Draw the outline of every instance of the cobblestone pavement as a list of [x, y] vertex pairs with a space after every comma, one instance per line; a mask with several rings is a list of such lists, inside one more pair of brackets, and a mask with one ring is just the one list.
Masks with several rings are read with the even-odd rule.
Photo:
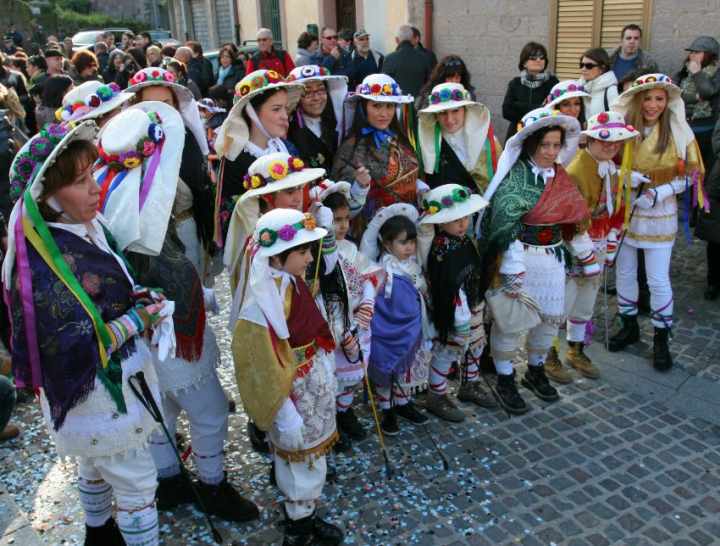
[[[351, 457], [335, 456], [338, 479], [324, 488], [323, 511], [347, 530], [346, 544], [396, 545], [452, 545], [685, 546], [720, 545], [720, 427], [666, 408], [660, 403], [609, 386], [606, 382], [581, 380], [561, 388], [561, 402], [544, 404], [522, 389], [534, 409], [526, 416], [509, 418], [501, 412], [463, 406], [468, 418], [462, 424], [450, 426], [433, 418], [427, 430], [402, 423], [402, 434], [388, 441], [396, 477], [387, 481], [374, 434], [356, 446]], [[35, 406], [25, 403], [16, 416], [25, 429], [21, 438], [1, 446], [2, 484], [25, 513], [45, 544], [83, 544], [83, 519], [73, 482], [74, 464], [59, 462]], [[704, 249], [698, 244], [678, 247], [680, 258], [673, 261], [676, 297], [677, 335], [672, 347], [681, 366], [717, 380], [719, 320], [717, 309], [700, 302], [704, 277], [701, 258]], [[250, 449], [245, 434], [246, 418], [238, 403], [238, 413], [231, 416], [227, 466], [233, 483], [262, 506], [262, 520], [243, 526], [218, 525], [226, 544], [268, 545], [282, 542], [277, 491], [268, 483], [269, 464]], [[188, 508], [161, 514], [162, 543], [173, 546], [213, 543], [198, 512]], [[236, 401], [224, 316], [211, 318], [223, 351], [222, 381]], [[451, 464], [446, 472], [429, 436], [433, 436]], [[217, 288], [224, 311], [228, 308], [225, 286]], [[359, 412], [366, 427], [373, 426], [367, 409]], [[0, 544], [9, 544], [13, 535], [6, 535]]]

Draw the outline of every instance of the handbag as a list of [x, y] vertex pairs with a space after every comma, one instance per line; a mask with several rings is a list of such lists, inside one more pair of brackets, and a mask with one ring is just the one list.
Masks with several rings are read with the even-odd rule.
[[493, 319], [498, 328], [505, 334], [520, 333], [531, 329], [541, 323], [540, 308], [536, 301], [524, 292], [520, 292], [517, 297], [510, 297], [506, 292], [499, 288], [489, 290], [486, 294], [486, 301]]

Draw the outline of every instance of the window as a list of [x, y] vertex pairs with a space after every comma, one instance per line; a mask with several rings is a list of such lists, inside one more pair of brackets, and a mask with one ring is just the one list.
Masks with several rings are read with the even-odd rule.
[[556, 75], [561, 80], [579, 77], [578, 61], [584, 50], [592, 47], [601, 46], [611, 52], [620, 44], [620, 32], [625, 25], [633, 23], [640, 25], [643, 30], [643, 47], [649, 40], [650, 14], [651, 0], [550, 0], [550, 14], [552, 43], [550, 48]]

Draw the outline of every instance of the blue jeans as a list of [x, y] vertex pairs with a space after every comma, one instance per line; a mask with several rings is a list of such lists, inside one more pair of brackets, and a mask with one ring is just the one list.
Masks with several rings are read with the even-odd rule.
[[16, 401], [16, 393], [15, 388], [11, 381], [4, 376], [0, 376], [0, 431], [4, 430], [10, 420]]

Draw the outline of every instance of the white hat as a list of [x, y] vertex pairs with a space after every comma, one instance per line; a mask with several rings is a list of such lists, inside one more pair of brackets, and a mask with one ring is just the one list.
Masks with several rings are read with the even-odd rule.
[[149, 255], [159, 255], [163, 245], [176, 193], [178, 177], [184, 144], [184, 124], [179, 112], [167, 104], [153, 101], [145, 101], [123, 111], [111, 119], [102, 129], [99, 136], [100, 161], [95, 165], [94, 176], [101, 188], [100, 210], [104, 215], [111, 230], [121, 248]]
[[344, 181], [339, 181], [337, 182], [327, 179], [320, 182], [311, 188], [309, 192], [309, 196], [312, 201], [322, 202], [330, 195], [336, 193], [342, 193], [348, 201], [350, 198], [351, 183]]
[[411, 103], [415, 100], [411, 95], [407, 95], [403, 94], [401, 88], [393, 78], [385, 74], [378, 73], [366, 76], [361, 83], [357, 87], [354, 93], [349, 96], [347, 100], [355, 100], [361, 98], [377, 102], [389, 102], [398, 104]]
[[556, 108], [562, 102], [571, 98], [576, 98], [591, 97], [586, 91], [584, 86], [579, 80], [565, 80], [554, 85], [545, 100], [544, 106], [548, 108]]
[[533, 110], [526, 114], [518, 124], [518, 132], [506, 142], [505, 148], [499, 158], [497, 170], [483, 196], [489, 203], [499, 185], [507, 175], [520, 156], [522, 149], [523, 142], [532, 134], [543, 128], [555, 126], [563, 128], [565, 132], [565, 142], [558, 158], [559, 162], [564, 164], [570, 161], [577, 151], [581, 127], [576, 118], [562, 114], [558, 111], [546, 107], [542, 107]]
[[[324, 67], [316, 65], [305, 65], [294, 68], [287, 76], [286, 82], [291, 83], [300, 83], [304, 84], [315, 81], [325, 82], [327, 86], [328, 92], [335, 116], [338, 125], [342, 120], [343, 110], [343, 104], [348, 92], [347, 77], [340, 75], [331, 75], [330, 71]], [[298, 105], [296, 102], [291, 109]]]
[[382, 227], [389, 219], [395, 216], [401, 215], [406, 217], [414, 223], [417, 223], [419, 214], [415, 207], [406, 203], [396, 203], [379, 209], [368, 225], [362, 237], [360, 248], [361, 252], [371, 260], [377, 261], [380, 255], [379, 238], [379, 234]]
[[637, 78], [626, 91], [621, 94], [612, 105], [612, 110], [618, 112], [627, 118], [635, 96], [641, 92], [656, 88], [664, 89], [668, 95], [668, 101], [667, 108], [670, 114], [670, 125], [677, 152], [685, 160], [688, 145], [696, 138], [686, 119], [685, 104], [681, 97], [682, 91], [672, 80], [668, 75], [657, 73], [644, 75]]
[[226, 157], [232, 161], [236, 159], [250, 138], [250, 130], [242, 114], [252, 98], [256, 96], [274, 89], [283, 88], [288, 92], [288, 106], [291, 110], [295, 107], [301, 96], [304, 89], [302, 84], [294, 82], [290, 83], [285, 81], [276, 71], [261, 69], [246, 75], [235, 87], [235, 93], [234, 104], [222, 126], [218, 129], [215, 146], [218, 155]]
[[610, 111], [599, 113], [588, 120], [586, 129], [581, 133], [597, 140], [608, 142], [619, 142], [639, 136], [639, 132], [632, 126], [625, 123], [624, 116], [617, 112]]
[[440, 154], [442, 135], [437, 118], [437, 114], [443, 111], [463, 107], [466, 111], [463, 130], [468, 151], [468, 163], [474, 167], [482, 151], [490, 129], [491, 113], [485, 105], [471, 100], [470, 93], [460, 83], [443, 83], [435, 86], [429, 97], [429, 106], [419, 111], [418, 122], [418, 140], [426, 173], [433, 173]]
[[247, 191], [240, 198], [240, 202], [252, 197], [272, 193], [282, 190], [304, 185], [325, 175], [325, 169], [319, 168], [305, 168], [305, 164], [301, 159], [282, 152], [277, 152], [262, 156], [254, 161], [250, 166], [243, 180], [243, 185]]
[[66, 93], [62, 100], [62, 106], [56, 113], [56, 118], [61, 122], [86, 120], [100, 117], [124, 104], [133, 97], [134, 93], [123, 92], [117, 84], [113, 82], [106, 84], [95, 80], [85, 82]]
[[211, 98], [207, 97], [202, 99], [198, 103], [198, 107], [201, 109], [206, 110], [211, 113], [222, 113], [226, 112], [226, 108], [218, 107], [215, 101]]
[[445, 184], [432, 189], [423, 196], [422, 206], [424, 211], [419, 224], [439, 224], [448, 223], [468, 216], [488, 206], [488, 202], [482, 197], [472, 193], [466, 188], [458, 184]]
[[187, 87], [177, 83], [173, 72], [157, 67], [149, 67], [138, 71], [129, 82], [129, 86], [125, 91], [136, 93], [145, 87], [160, 86], [169, 88], [175, 96], [178, 102], [178, 109], [187, 128], [192, 132], [203, 155], [208, 155], [209, 151], [207, 137], [199, 111], [197, 102], [192, 93]]
[[259, 248], [256, 255], [262, 257], [269, 257], [277, 255], [284, 251], [304, 244], [322, 239], [327, 234], [327, 230], [317, 227], [315, 219], [311, 214], [289, 209], [278, 208], [272, 210], [261, 216], [257, 223], [253, 237], [254, 242]]

